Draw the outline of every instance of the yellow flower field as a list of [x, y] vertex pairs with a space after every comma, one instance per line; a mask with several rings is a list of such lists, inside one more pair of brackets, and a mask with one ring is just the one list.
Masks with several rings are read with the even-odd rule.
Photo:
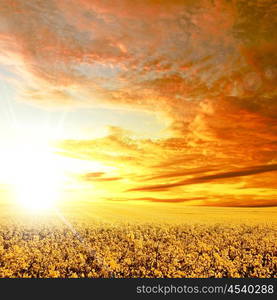
[[45, 278], [60, 277], [64, 278], [71, 277], [75, 278], [86, 277], [198, 277], [277, 277], [277, 264], [276, 231], [272, 225], [250, 225], [198, 224], [168, 225], [150, 224], [121, 224], [113, 225], [101, 222], [73, 224], [74, 228], [52, 224], [17, 224], [11, 221], [11, 223], [2, 224], [0, 228], [0, 277], [41, 277]]

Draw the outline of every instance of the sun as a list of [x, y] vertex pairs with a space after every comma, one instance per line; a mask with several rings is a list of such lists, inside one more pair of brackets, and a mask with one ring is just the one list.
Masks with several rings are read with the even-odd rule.
[[21, 143], [23, 142], [15, 144], [6, 154], [5, 159], [6, 168], [5, 169], [6, 175], [11, 186], [17, 202], [26, 209], [31, 212], [44, 212], [48, 210], [53, 209], [59, 197], [64, 179], [64, 175], [60, 167], [58, 155], [56, 155], [50, 147], [44, 144], [34, 143]]
[[[102, 165], [101, 162], [75, 158], [70, 157], [70, 152], [67, 156], [61, 150], [55, 140], [45, 140], [43, 136], [22, 134], [21, 138], [17, 136], [4, 144], [0, 142], [0, 184], [4, 184], [10, 192], [12, 202], [16, 204], [16, 207], [23, 207], [25, 212], [37, 213], [56, 212], [59, 204], [65, 204], [67, 201], [72, 200], [71, 196], [72, 191], [87, 189], [89, 184], [79, 179], [81, 174], [86, 174], [92, 172], [109, 172], [114, 169], [113, 167]], [[92, 185], [89, 185], [90, 190]]]

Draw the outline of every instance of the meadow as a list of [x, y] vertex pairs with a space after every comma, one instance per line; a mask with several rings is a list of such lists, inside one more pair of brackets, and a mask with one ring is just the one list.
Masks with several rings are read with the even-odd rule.
[[[253, 217], [258, 215], [249, 209], [243, 214], [241, 209], [241, 218], [233, 212], [222, 216], [222, 209], [211, 209], [205, 208], [210, 214], [210, 218], [201, 218], [202, 208], [185, 208], [186, 213], [190, 211], [191, 215], [181, 222], [160, 222], [154, 218], [142, 220], [134, 218], [132, 222], [128, 218], [124, 221], [109, 217], [100, 219], [99, 210], [96, 218], [92, 218], [92, 211], [85, 217], [80, 218], [76, 216], [71, 218], [66, 214], [53, 217], [46, 216], [2, 217], [0, 224], [0, 277], [58, 278], [99, 277], [133, 278], [138, 277], [264, 277], [277, 277], [277, 234], [276, 225], [272, 220], [259, 222]], [[275, 211], [265, 209], [264, 215], [273, 216]], [[249, 216], [249, 223], [242, 217]], [[106, 215], [102, 206], [102, 215]], [[198, 211], [198, 220], [194, 215]], [[134, 211], [138, 212], [138, 206]], [[213, 210], [214, 219], [211, 214]], [[231, 214], [233, 218], [231, 223]]]

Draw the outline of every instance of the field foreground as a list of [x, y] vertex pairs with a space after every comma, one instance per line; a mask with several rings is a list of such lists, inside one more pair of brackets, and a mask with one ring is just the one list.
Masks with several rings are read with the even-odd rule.
[[5, 222], [0, 225], [0, 277], [122, 277], [277, 277], [277, 268], [276, 230], [273, 225], [267, 224], [254, 225], [236, 224], [174, 224], [170, 225], [150, 224], [132, 224], [124, 223], [112, 224], [98, 222], [67, 224], [62, 225], [51, 223], [30, 224], [25, 223]]

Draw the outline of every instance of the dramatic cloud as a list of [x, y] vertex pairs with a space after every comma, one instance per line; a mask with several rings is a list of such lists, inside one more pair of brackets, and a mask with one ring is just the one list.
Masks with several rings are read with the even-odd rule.
[[[110, 178], [117, 181], [116, 185], [103, 187], [110, 198], [125, 200], [145, 200], [155, 202], [187, 202], [196, 205], [210, 205], [237, 206], [252, 206], [256, 201], [258, 206], [268, 206], [275, 205], [276, 195], [276, 164], [269, 164], [252, 166], [253, 158], [240, 161], [226, 155], [222, 160], [212, 151], [205, 153], [197, 152], [197, 148], [189, 146], [182, 145], [180, 139], [162, 140], [136, 140], [124, 135], [122, 131], [113, 128], [110, 135], [99, 139], [83, 141], [65, 141], [58, 147], [68, 149], [70, 157], [81, 159], [101, 161], [105, 166], [109, 166], [115, 171], [100, 176], [93, 173], [84, 175], [85, 180], [99, 184], [103, 183]], [[246, 167], [241, 167], [240, 162], [245, 163]]]
[[[24, 68], [36, 78], [35, 82], [27, 82], [26, 91], [22, 96], [33, 101], [51, 101], [51, 96], [62, 105], [72, 99], [75, 88], [79, 95], [74, 97], [75, 102], [87, 102], [91, 104], [101, 101], [109, 103], [159, 109], [157, 101], [162, 110], [183, 115], [187, 105], [181, 102], [208, 97], [231, 95], [241, 97], [260, 93], [270, 95], [276, 78], [274, 35], [274, 1], [146, 1], [88, 1], [72, 0], [64, 1], [52, 0], [44, 1], [34, 0], [28, 1], [8, 0], [0, 3], [1, 13], [0, 33], [4, 40], [4, 53], [12, 53], [22, 60]], [[64, 97], [56, 97], [56, 92]]]
[[[112, 173], [92, 172], [79, 175], [83, 181], [101, 186], [101, 182], [116, 197], [124, 198], [124, 190], [133, 191], [133, 198], [151, 201], [185, 201], [205, 196], [209, 205], [250, 205], [252, 201], [264, 206], [273, 205], [276, 198], [274, 191], [275, 181], [271, 174], [276, 166], [277, 106], [276, 81], [277, 77], [276, 54], [276, 0], [202, 0], [198, 1], [188, 0], [119, 0], [46, 0], [7, 0], [0, 3], [0, 65], [4, 72], [1, 78], [13, 85], [18, 101], [46, 109], [109, 108], [116, 114], [118, 109], [126, 109], [126, 115], [135, 110], [156, 115], [167, 127], [158, 139], [154, 134], [148, 139], [138, 137], [137, 133], [122, 128], [110, 126], [108, 134], [102, 138], [82, 140], [62, 140], [57, 143], [62, 155], [82, 160], [97, 161], [112, 168]], [[193, 186], [199, 183], [201, 187], [196, 191]], [[242, 201], [243, 197], [249, 197], [249, 201]], [[152, 196], [154, 192], [161, 193], [156, 197]], [[264, 201], [258, 199], [263, 193]], [[111, 125], [108, 118], [105, 125]], [[177, 177], [185, 177], [176, 182]], [[213, 196], [218, 200], [212, 203]], [[137, 132], [141, 129], [138, 123]]]
[[236, 171], [219, 173], [211, 175], [196, 177], [186, 180], [173, 183], [169, 184], [154, 185], [150, 186], [142, 187], [131, 189], [128, 191], [145, 191], [162, 190], [175, 187], [186, 185], [204, 183], [209, 182], [220, 179], [225, 179], [230, 178], [247, 176], [257, 174], [270, 172], [277, 171], [277, 164], [273, 164], [273, 165], [262, 166], [258, 166], [250, 168], [240, 170]]

